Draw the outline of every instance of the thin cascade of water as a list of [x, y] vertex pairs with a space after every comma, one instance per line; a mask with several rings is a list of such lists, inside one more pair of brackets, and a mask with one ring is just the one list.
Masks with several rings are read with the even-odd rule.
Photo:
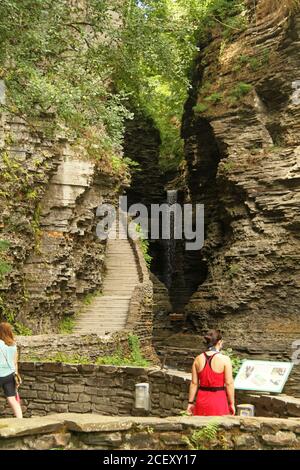
[[[170, 289], [172, 282], [172, 278], [174, 269], [174, 265], [176, 246], [176, 242], [174, 236], [174, 214], [171, 210], [170, 215], [170, 237], [165, 241], [166, 245], [166, 258], [165, 279], [165, 283], [168, 289]], [[178, 190], [167, 190], [167, 202], [170, 207], [174, 204], [176, 204], [177, 200]]]

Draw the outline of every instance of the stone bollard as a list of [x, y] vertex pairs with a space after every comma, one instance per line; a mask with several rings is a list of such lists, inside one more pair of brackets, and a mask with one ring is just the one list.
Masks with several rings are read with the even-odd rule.
[[240, 416], [245, 416], [250, 417], [254, 416], [255, 412], [255, 410], [254, 405], [250, 404], [241, 404], [237, 406], [237, 415]]
[[139, 383], [135, 385], [135, 407], [133, 411], [134, 416], [139, 416], [148, 415], [150, 410], [150, 392], [149, 383]]

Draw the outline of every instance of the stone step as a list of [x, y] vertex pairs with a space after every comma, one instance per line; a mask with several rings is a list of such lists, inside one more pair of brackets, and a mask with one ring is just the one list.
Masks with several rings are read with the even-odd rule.
[[[108, 293], [108, 290], [115, 292], [124, 293], [131, 293], [134, 288], [137, 284], [138, 283], [128, 284], [123, 284], [121, 282], [117, 282], [113, 281], [106, 286], [104, 288], [104, 294]], [[122, 288], [121, 285], [121, 283], [122, 284]]]
[[80, 317], [78, 319], [80, 322], [80, 319], [87, 316], [92, 315], [99, 317], [101, 316], [105, 317], [110, 318], [113, 316], [115, 317], [121, 315], [126, 315], [128, 311], [128, 305], [124, 308], [123, 306], [118, 308], [113, 309], [107, 308], [108, 307], [102, 308], [88, 309], [82, 313]]
[[[135, 284], [129, 285], [125, 285], [121, 287], [123, 288], [117, 287], [119, 286], [111, 283], [111, 285], [109, 285], [106, 287], [104, 292], [108, 294], [113, 295], [113, 293], [121, 293], [132, 294], [133, 289], [134, 291]], [[119, 284], [120, 286], [120, 283]]]
[[[112, 305], [117, 303], [120, 304], [128, 304], [130, 301], [130, 295], [129, 293], [129, 298], [121, 299], [116, 297], [117, 298], [106, 299], [106, 294], [102, 297], [104, 298], [96, 298], [90, 303], [85, 306], [87, 307], [102, 304], [107, 304]], [[107, 295], [107, 297], [114, 297], [113, 295]], [[128, 296], [128, 293], [126, 293], [126, 296]], [[109, 288], [109, 286], [106, 287]]]
[[100, 311], [99, 314], [94, 314], [94, 312], [89, 312], [85, 315], [83, 315], [77, 320], [77, 324], [79, 324], [83, 322], [89, 322], [95, 320], [95, 321], [122, 322], [127, 319], [127, 311], [119, 312], [112, 313], [111, 311], [110, 315], [101, 315]]
[[115, 285], [119, 284], [119, 288], [121, 283], [122, 285], [122, 287], [133, 287], [137, 284], [140, 284], [136, 281], [138, 281], [138, 279], [133, 279], [131, 283], [128, 279], [128, 277], [109, 277], [107, 281], [107, 282], [104, 283], [103, 290], [104, 293], [106, 287], [110, 287], [110, 285], [113, 285], [115, 288]]
[[[86, 332], [96, 332], [103, 335], [107, 332], [112, 332], [124, 329], [128, 315], [128, 311], [130, 303], [131, 295], [136, 285], [140, 284], [140, 279], [137, 267], [135, 254], [128, 239], [121, 239], [117, 238], [108, 240], [105, 261], [106, 270], [103, 283], [102, 295], [96, 296], [89, 305], [84, 306], [75, 326], [75, 331]], [[117, 227], [117, 237], [119, 232]]]
[[122, 268], [120, 267], [113, 270], [108, 270], [106, 273], [104, 281], [104, 283], [108, 276], [112, 275], [115, 276], [125, 277], [127, 276], [130, 280], [131, 278], [135, 279], [139, 279], [139, 277], [137, 273], [136, 272], [126, 271], [128, 270], [121, 271]]
[[125, 314], [128, 310], [128, 305], [126, 306], [121, 306], [117, 308], [112, 309], [108, 307], [100, 308], [88, 309], [82, 312], [81, 316], [77, 319], [80, 320], [81, 317], [82, 319], [82, 316], [92, 314], [93, 311], [95, 316], [103, 315], [112, 316], [110, 315]]
[[122, 310], [124, 311], [114, 312], [97, 312], [96, 314], [92, 312], [87, 312], [77, 319], [78, 323], [79, 323], [83, 320], [92, 319], [102, 320], [100, 319], [115, 321], [124, 320], [122, 319], [127, 318], [127, 310]]
[[108, 268], [106, 271], [105, 275], [106, 275], [111, 272], [115, 273], [119, 272], [121, 274], [125, 273], [129, 273], [131, 275], [138, 275], [137, 271], [132, 269], [130, 269], [126, 266], [124, 266], [120, 265], [113, 268]]
[[124, 326], [126, 323], [126, 318], [121, 321], [109, 322], [111, 321], [90, 320], [88, 323], [88, 325], [86, 322], [78, 323], [77, 327], [81, 327], [83, 328], [86, 326], [93, 326], [97, 325], [101, 326], [101, 325], [106, 327], [107, 326], [111, 326], [115, 327], [120, 326]]
[[138, 284], [137, 280], [134, 280], [131, 282], [128, 281], [127, 278], [123, 278], [119, 277], [121, 278], [109, 278], [108, 282], [104, 284], [103, 288], [103, 292], [105, 293], [105, 289], [110, 286], [112, 285], [115, 286], [113, 287], [122, 285], [124, 287], [133, 287]]
[[119, 268], [118, 271], [116, 268], [116, 270], [112, 272], [108, 272], [105, 277], [104, 284], [107, 280], [107, 279], [111, 277], [112, 276], [116, 278], [118, 277], [121, 278], [126, 278], [129, 280], [133, 279], [134, 280], [139, 279], [139, 276], [136, 274], [128, 273], [124, 272], [120, 272]]
[[129, 282], [126, 278], [110, 278], [108, 282], [104, 284], [103, 291], [105, 295], [105, 289], [112, 286], [116, 287], [120, 287], [122, 284], [122, 287], [128, 287], [130, 288], [135, 286], [140, 283], [136, 281], [138, 280], [133, 280], [133, 282]]
[[[88, 306], [92, 305], [107, 304], [128, 304], [130, 301], [130, 297], [124, 299], [116, 298], [118, 297], [114, 298], [106, 299], [105, 296], [102, 298], [95, 298]], [[111, 297], [115, 297], [113, 296], [108, 296]]]
[[114, 333], [122, 330], [123, 329], [118, 329], [104, 330], [100, 329], [102, 330], [79, 330], [78, 333], [85, 334], [89, 334], [93, 333], [98, 335], [99, 336], [105, 337], [106, 335]]
[[118, 331], [124, 329], [124, 327], [127, 325], [110, 326], [102, 325], [104, 326], [98, 325], [91, 325], [89, 326], [87, 325], [81, 328], [77, 328], [76, 332], [77, 331], [97, 331], [101, 330], [109, 332], [112, 331]]
[[117, 289], [119, 288], [121, 293], [121, 290], [126, 291], [126, 287], [128, 289], [133, 289], [139, 283], [121, 283], [121, 282], [117, 280], [113, 280], [110, 282], [105, 286], [104, 287], [104, 294], [106, 294], [107, 289]]
[[126, 322], [126, 316], [120, 319], [116, 319], [115, 322], [108, 318], [103, 320], [103, 319], [94, 318], [90, 319], [84, 319], [79, 322], [78, 322], [76, 327], [82, 327], [94, 325], [103, 325], [108, 326], [106, 325], [116, 326], [120, 325], [123, 326]]
[[[118, 292], [120, 292], [120, 291], [125, 293], [127, 294], [130, 293], [131, 295], [134, 290], [134, 288], [128, 288], [128, 286], [125, 290], [125, 288], [121, 289], [118, 289]], [[106, 292], [111, 295], [112, 294], [115, 292], [116, 292], [117, 288], [116, 289], [112, 288], [108, 288], [107, 287]], [[124, 302], [122, 305], [125, 306]], [[106, 305], [108, 304], [104, 304], [102, 305]], [[127, 307], [129, 304], [128, 302]]]
[[134, 263], [132, 262], [131, 261], [129, 265], [121, 262], [120, 264], [117, 264], [114, 266], [109, 265], [106, 270], [106, 273], [110, 271], [113, 271], [122, 270], [122, 272], [129, 272], [133, 274], [137, 273], [137, 270], [131, 267], [130, 264]]
[[125, 296], [121, 296], [113, 295], [115, 296], [102, 295], [98, 295], [100, 296], [95, 296], [93, 300], [95, 299], [98, 300], [104, 300], [109, 302], [117, 300], [130, 300], [131, 297], [129, 295]]
[[109, 326], [117, 327], [119, 326], [121, 327], [125, 325], [126, 323], [126, 319], [121, 320], [123, 321], [119, 321], [111, 322], [109, 321], [91, 320], [87, 323], [88, 322], [82, 322], [77, 325], [78, 327], [93, 326], [97, 325], [101, 326], [102, 325], [106, 327]]
[[110, 252], [110, 254], [106, 257], [105, 261], [106, 265], [108, 261], [112, 260], [117, 261], [122, 259], [127, 261], [135, 260], [135, 256], [131, 253], [123, 250], [118, 251]]
[[88, 325], [81, 328], [79, 326], [76, 331], [95, 331], [99, 330], [110, 331], [118, 331], [124, 328], [125, 325], [119, 326], [110, 326], [102, 325], [104, 326], [98, 325], [92, 325], [88, 326]]
[[117, 307], [121, 309], [127, 309], [130, 304], [130, 300], [129, 300], [125, 302], [116, 301], [106, 302], [96, 302], [86, 306], [85, 307], [82, 311], [93, 310], [98, 310], [103, 308], [104, 309], [113, 308]]
[[120, 264], [120, 265], [113, 267], [110, 266], [108, 270], [107, 268], [106, 274], [112, 272], [118, 272], [120, 269], [122, 273], [127, 273], [136, 277], [137, 273], [136, 269], [125, 267]]
[[115, 288], [115, 290], [112, 288], [107, 288], [105, 292], [110, 295], [113, 295], [117, 290], [120, 294], [120, 292], [127, 293], [131, 293], [131, 295], [134, 289], [134, 287], [130, 288], [132, 289], [127, 288], [121, 289]]
[[114, 318], [123, 317], [127, 316], [128, 308], [121, 308], [112, 310], [110, 309], [104, 308], [106, 309], [100, 309], [88, 310], [84, 312], [78, 317], [78, 321], [79, 321], [83, 318], [90, 317], [88, 316], [93, 316], [96, 318]]
[[90, 321], [87, 326], [85, 323], [81, 324], [78, 324], [77, 328], [81, 328], [79, 327], [85, 328], [86, 326], [89, 327], [98, 327], [96, 326], [103, 327], [119, 327], [121, 328], [125, 326], [126, 325], [126, 321], [115, 323], [117, 322], [113, 323], [96, 321]]
[[132, 280], [134, 281], [139, 280], [139, 279], [138, 275], [131, 275], [124, 273], [126, 274], [119, 273], [117, 270], [116, 272], [112, 272], [108, 273], [107, 274], [105, 278], [104, 283], [108, 281], [106, 280], [112, 277], [113, 277], [117, 279], [118, 278], [128, 279], [128, 281]]

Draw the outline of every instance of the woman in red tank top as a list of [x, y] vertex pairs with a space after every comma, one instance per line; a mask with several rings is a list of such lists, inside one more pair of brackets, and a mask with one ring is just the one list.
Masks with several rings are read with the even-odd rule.
[[189, 402], [187, 410], [188, 414], [202, 416], [220, 416], [224, 415], [235, 414], [234, 395], [234, 383], [232, 373], [232, 366], [230, 358], [219, 353], [223, 343], [220, 330], [211, 330], [204, 338], [207, 344], [207, 351], [198, 356], [195, 360], [192, 369], [192, 379], [189, 394]]

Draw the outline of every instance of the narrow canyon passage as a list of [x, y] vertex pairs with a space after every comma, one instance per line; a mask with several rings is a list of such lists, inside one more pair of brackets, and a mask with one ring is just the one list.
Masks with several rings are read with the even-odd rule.
[[[299, 9], [293, 0], [285, 2], [265, 0], [190, 2], [160, 0], [148, 6], [142, 2], [116, 2], [116, 16], [110, 14], [109, 1], [101, 18], [95, 1], [86, 10], [62, 0], [62, 9], [56, 11], [50, 2], [44, 10], [41, 1], [34, 11], [19, 5], [31, 41], [18, 40], [16, 45], [14, 9], [8, 1], [1, 6], [9, 23], [2, 25], [4, 48], [0, 47], [0, 231], [0, 317], [13, 325], [18, 336], [95, 334], [106, 337], [116, 333], [137, 335], [150, 360], [157, 361], [152, 345], [152, 340], [160, 359], [166, 358], [167, 366], [189, 371], [193, 358], [202, 348], [202, 334], [210, 328], [222, 329], [227, 346], [242, 358], [290, 360], [300, 335], [299, 308], [299, 154], [299, 62], [300, 26]], [[98, 240], [99, 206], [108, 204], [117, 209], [121, 195], [127, 195], [129, 205], [143, 203], [148, 212], [148, 222], [151, 227], [153, 205], [164, 205], [172, 215], [172, 205], [177, 204], [183, 209], [187, 204], [204, 206], [204, 246], [194, 251], [185, 249], [186, 238], [162, 237], [164, 221], [160, 220], [160, 235], [135, 245], [129, 240]], [[292, 387], [299, 394], [299, 370], [295, 366]], [[65, 20], [71, 13], [79, 18], [76, 28]], [[196, 229], [195, 210], [191, 226]], [[171, 228], [176, 222], [171, 214]]]

